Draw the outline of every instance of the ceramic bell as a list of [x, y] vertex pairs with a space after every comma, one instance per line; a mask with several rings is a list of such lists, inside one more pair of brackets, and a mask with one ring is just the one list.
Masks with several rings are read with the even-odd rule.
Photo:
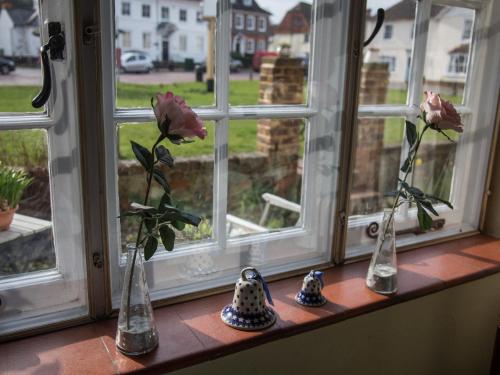
[[276, 315], [274, 311], [266, 305], [266, 296], [269, 303], [273, 305], [272, 299], [266, 283], [258, 271], [252, 267], [242, 269], [240, 278], [236, 284], [232, 304], [225, 306], [221, 312], [221, 318], [223, 322], [232, 327], [237, 329], [250, 331], [263, 329], [268, 327], [275, 323], [276, 319]]
[[314, 307], [318, 307], [324, 305], [327, 301], [325, 297], [321, 294], [321, 290], [323, 287], [323, 272], [313, 270], [304, 278], [301, 289], [298, 293], [295, 298], [297, 303], [305, 306]]

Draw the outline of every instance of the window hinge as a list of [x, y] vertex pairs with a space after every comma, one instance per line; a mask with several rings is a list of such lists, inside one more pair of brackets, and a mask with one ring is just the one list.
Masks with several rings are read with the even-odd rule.
[[98, 252], [94, 252], [93, 255], [93, 263], [95, 267], [99, 268], [99, 269], [103, 267], [103, 261], [102, 254]]
[[83, 43], [86, 45], [90, 45], [94, 43], [94, 39], [96, 35], [100, 33], [99, 27], [96, 25], [88, 25], [84, 27], [83, 38]]
[[343, 209], [342, 211], [340, 211], [338, 215], [340, 222], [342, 226], [345, 226], [346, 222], [346, 213]]

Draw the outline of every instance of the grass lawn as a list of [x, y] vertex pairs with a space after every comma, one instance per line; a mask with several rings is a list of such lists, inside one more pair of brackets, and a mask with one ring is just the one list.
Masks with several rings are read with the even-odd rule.
[[[214, 95], [206, 92], [206, 83], [191, 82], [168, 85], [144, 85], [117, 83], [117, 99], [119, 107], [150, 107], [150, 97], [155, 93], [170, 90], [185, 98], [191, 106], [209, 106], [214, 104]], [[24, 131], [8, 131], [0, 132], [0, 143], [1, 147], [0, 160], [8, 164], [22, 165], [37, 164], [45, 164], [47, 159], [46, 148], [45, 130], [26, 130]], [[0, 86], [0, 112], [33, 112], [31, 105], [31, 99], [39, 91], [37, 86]], [[134, 140], [148, 147], [152, 145], [157, 134], [156, 124], [124, 124], [120, 126], [119, 135], [119, 152], [121, 158], [129, 159], [133, 157], [130, 147], [130, 140]], [[256, 151], [256, 120], [235, 120], [230, 122], [229, 129], [229, 153]], [[257, 104], [258, 96], [259, 80], [241, 81], [231, 81], [230, 86], [229, 100], [231, 105], [242, 105]], [[209, 134], [208, 139], [179, 147], [172, 145], [173, 156], [190, 156], [206, 154], [212, 154], [216, 127], [215, 122], [206, 122]], [[385, 123], [384, 144], [398, 144], [403, 137], [403, 120], [399, 118], [388, 118]], [[406, 92], [402, 90], [389, 90], [388, 100], [389, 104], [403, 104], [406, 99]], [[449, 98], [453, 101], [457, 98]], [[437, 135], [438, 139], [443, 136]]]

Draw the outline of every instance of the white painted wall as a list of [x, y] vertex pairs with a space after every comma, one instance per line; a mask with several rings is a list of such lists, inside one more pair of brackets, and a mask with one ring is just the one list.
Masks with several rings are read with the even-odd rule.
[[12, 37], [13, 23], [7, 11], [0, 9], [0, 49], [2, 49], [5, 56], [12, 56]]
[[[119, 35], [116, 46], [125, 50], [131, 49], [144, 51], [148, 53], [153, 60], [162, 60], [162, 38], [157, 31], [157, 26], [160, 22], [168, 21], [176, 25], [177, 29], [169, 38], [169, 59], [178, 62], [184, 62], [184, 59], [191, 58], [198, 62], [206, 60], [207, 50], [208, 27], [205, 21], [197, 22], [197, 12], [201, 11], [200, 2], [185, 0], [117, 0], [115, 7], [116, 17], [116, 29], [130, 32], [131, 36], [131, 48], [123, 48], [123, 36]], [[144, 48], [143, 43], [143, 33], [151, 33], [151, 48]], [[131, 12], [130, 16], [122, 15], [122, 2], [130, 2]], [[150, 17], [146, 18], [142, 17], [142, 4], [150, 4]], [[162, 19], [161, 7], [169, 7], [169, 20]], [[179, 11], [184, 8], [187, 12], [187, 21], [179, 21]], [[186, 38], [186, 51], [181, 50], [181, 39]]]
[[280, 45], [289, 43], [292, 57], [298, 57], [302, 58], [306, 57], [310, 55], [310, 44], [308, 39], [306, 42], [306, 34], [302, 33], [298, 33], [296, 34], [276, 34], [272, 37], [272, 41], [268, 49], [271, 51], [276, 51]]

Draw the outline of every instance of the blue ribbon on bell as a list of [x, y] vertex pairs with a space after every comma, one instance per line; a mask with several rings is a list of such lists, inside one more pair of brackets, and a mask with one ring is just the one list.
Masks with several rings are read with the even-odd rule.
[[324, 273], [320, 271], [311, 271], [310, 274], [310, 276], [319, 280], [321, 287], [322, 290], [324, 286], [324, 284], [323, 277]]
[[261, 282], [267, 299], [270, 305], [274, 305], [268, 286], [263, 277], [257, 272], [252, 272], [252, 276], [251, 277]]

